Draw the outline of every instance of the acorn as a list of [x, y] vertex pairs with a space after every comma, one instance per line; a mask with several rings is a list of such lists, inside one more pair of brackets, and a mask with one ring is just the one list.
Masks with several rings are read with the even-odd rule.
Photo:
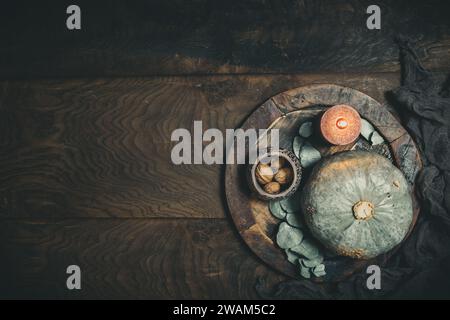
[[257, 181], [262, 185], [264, 185], [272, 181], [274, 174], [272, 168], [267, 164], [261, 163], [257, 166], [255, 174]]
[[264, 191], [270, 194], [276, 194], [280, 192], [281, 187], [279, 183], [277, 182], [268, 182], [264, 187]]
[[285, 158], [281, 157], [274, 157], [270, 163], [271, 166], [274, 173], [277, 173], [279, 169], [283, 168], [284, 167], [286, 162]]
[[283, 168], [281, 168], [276, 174], [274, 177], [275, 181], [282, 185], [291, 183], [293, 179], [293, 172], [291, 168], [287, 167]]

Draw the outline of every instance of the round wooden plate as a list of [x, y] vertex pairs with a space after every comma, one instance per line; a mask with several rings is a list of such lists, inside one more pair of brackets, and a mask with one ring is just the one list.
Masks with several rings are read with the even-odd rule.
[[[359, 91], [350, 88], [328, 84], [322, 84], [296, 88], [276, 95], [257, 108], [248, 118], [242, 126], [244, 130], [250, 128], [263, 129], [271, 127], [280, 129], [280, 147], [291, 150], [293, 136], [297, 135], [297, 130], [300, 123], [315, 118], [325, 111], [328, 107], [339, 104], [345, 104], [353, 106], [363, 118], [368, 119], [385, 139], [386, 156], [390, 158], [403, 172], [414, 190], [414, 181], [422, 166], [418, 151], [411, 137], [398, 121], [387, 109], [374, 99]], [[252, 195], [245, 178], [245, 165], [230, 165], [226, 165], [225, 181], [225, 188], [228, 205], [233, 221], [243, 239], [255, 254], [270, 266], [291, 277], [299, 278], [299, 272], [297, 267], [288, 262], [282, 249], [278, 248], [274, 240], [280, 221], [271, 215], [268, 208], [268, 203], [260, 200]], [[327, 272], [326, 276], [313, 279], [319, 281], [339, 281], [370, 264], [383, 265], [389, 256], [393, 254], [398, 247], [387, 253], [370, 260], [360, 260], [342, 257], [329, 258], [324, 261]], [[323, 156], [352, 148], [353, 145], [341, 147], [323, 145], [315, 144]], [[410, 232], [416, 221], [420, 210], [414, 194], [414, 216]]]

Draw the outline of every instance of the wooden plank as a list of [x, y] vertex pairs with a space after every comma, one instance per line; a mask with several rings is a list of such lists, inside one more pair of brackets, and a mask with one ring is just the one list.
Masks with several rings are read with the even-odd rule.
[[381, 30], [370, 30], [366, 27], [367, 7], [374, 3], [368, 0], [360, 1], [310, 0], [275, 3], [262, 0], [241, 1], [237, 0], [224, 1], [138, 0], [130, 2], [77, 0], [82, 12], [82, 28], [78, 32], [66, 29], [66, 9], [70, 2], [42, 0], [38, 1], [13, 1], [2, 5], [0, 16], [2, 45], [0, 51], [0, 78], [41, 77], [133, 76], [148, 75], [216, 74], [318, 72], [399, 71], [398, 50], [393, 40], [399, 34], [409, 37], [415, 42], [422, 60], [427, 68], [450, 70], [450, 26], [448, 16], [450, 4], [445, 0], [423, 1], [401, 1], [379, 0], [375, 3], [381, 7]]
[[[286, 279], [262, 264], [254, 255], [250, 254], [227, 220], [207, 219], [183, 220], [151, 219], [83, 219], [51, 221], [35, 220], [21, 221], [7, 220], [0, 225], [0, 298], [129, 299], [188, 299], [246, 299], [257, 298], [254, 286], [258, 278], [265, 278], [268, 285]], [[73, 264], [78, 265], [81, 269], [81, 290], [66, 290], [66, 267]]]
[[213, 127], [222, 130], [238, 127], [256, 106], [281, 91], [312, 83], [334, 83], [356, 88], [383, 102], [385, 91], [397, 87], [399, 79], [396, 73], [375, 74], [236, 76], [135, 78], [88, 80], [49, 80], [0, 82], [0, 217], [212, 217], [221, 218], [227, 216], [223, 187], [223, 172], [219, 165], [174, 165], [169, 157], [174, 144], [170, 140], [171, 132], [178, 128], [192, 129], [194, 120], [202, 120], [204, 129]]

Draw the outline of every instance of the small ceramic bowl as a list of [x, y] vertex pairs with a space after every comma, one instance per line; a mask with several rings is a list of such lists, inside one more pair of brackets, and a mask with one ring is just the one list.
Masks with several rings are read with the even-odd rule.
[[[265, 154], [258, 157], [254, 163], [248, 165], [247, 178], [251, 189], [257, 197], [263, 200], [279, 200], [291, 196], [297, 190], [301, 180], [301, 166], [297, 157], [290, 151], [282, 149], [274, 151], [270, 150]], [[292, 177], [289, 183], [281, 185], [280, 191], [276, 193], [268, 193], [264, 188], [265, 184], [258, 182], [260, 181], [257, 177], [258, 164], [262, 163], [270, 165], [271, 164], [270, 159], [278, 159], [278, 157], [282, 159], [283, 164], [282, 168], [292, 168]], [[276, 169], [272, 167], [274, 175], [278, 172]], [[274, 179], [269, 181], [275, 182]]]

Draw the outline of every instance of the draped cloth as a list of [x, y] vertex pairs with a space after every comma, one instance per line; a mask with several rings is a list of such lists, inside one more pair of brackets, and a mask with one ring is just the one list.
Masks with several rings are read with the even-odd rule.
[[292, 280], [279, 283], [273, 288], [267, 288], [262, 278], [257, 282], [256, 289], [262, 298], [275, 299], [344, 299], [403, 298], [450, 298], [450, 76], [444, 81], [440, 75], [433, 74], [422, 67], [416, 53], [409, 40], [399, 36], [396, 41], [400, 49], [401, 75], [401, 86], [386, 95], [389, 102], [399, 115], [403, 124], [417, 144], [423, 161], [423, 168], [417, 177], [416, 188], [421, 206], [421, 212], [413, 231], [400, 248], [381, 269], [381, 289], [368, 290], [366, 282], [369, 275], [362, 271], [339, 283], [333, 284], [320, 284], [305, 280]]

